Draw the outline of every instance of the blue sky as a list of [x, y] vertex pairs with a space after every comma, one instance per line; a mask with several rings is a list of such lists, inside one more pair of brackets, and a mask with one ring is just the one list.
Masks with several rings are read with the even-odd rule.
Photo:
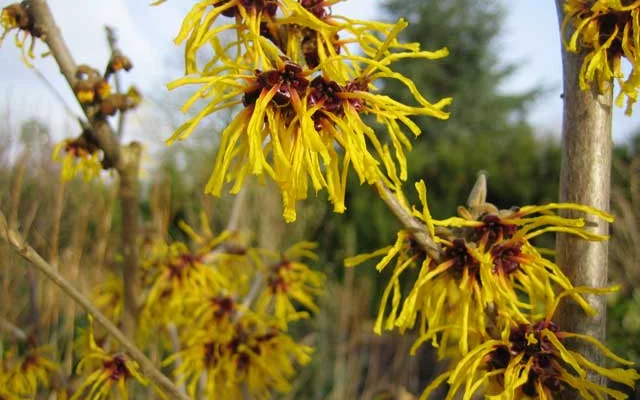
[[[181, 73], [179, 51], [173, 46], [172, 39], [179, 28], [180, 20], [193, 2], [189, 1], [171, 0], [159, 7], [147, 7], [148, 1], [142, 0], [81, 1], [75, 0], [49, 0], [52, 10], [73, 53], [79, 62], [103, 66], [108, 56], [103, 27], [106, 23], [115, 27], [120, 37], [120, 46], [134, 61], [135, 67], [126, 78], [127, 82], [135, 82], [144, 93], [152, 93], [157, 99], [163, 95], [164, 84]], [[507, 92], [525, 90], [539, 84], [551, 89], [548, 95], [536, 104], [530, 119], [540, 132], [558, 134], [562, 120], [560, 45], [554, 1], [550, 0], [519, 0], [506, 3], [518, 5], [509, 7], [506, 23], [500, 44], [500, 54], [504, 63], [516, 63], [523, 65], [516, 74], [506, 82], [503, 88]], [[0, 115], [10, 111], [14, 125], [21, 118], [36, 114], [53, 125], [57, 136], [67, 132], [72, 136], [77, 126], [62, 110], [61, 106], [39, 80], [21, 62], [9, 35], [0, 51]], [[133, 136], [144, 137], [145, 141], [165, 139], [170, 130], [167, 121], [160, 118], [151, 104], [136, 112], [128, 132]], [[381, 17], [380, 0], [351, 0], [335, 6], [334, 13], [363, 18]], [[36, 66], [53, 84], [77, 113], [78, 109], [51, 58], [34, 60]], [[640, 126], [640, 111], [636, 110], [636, 116], [628, 118], [618, 108], [614, 115], [614, 141], [621, 142], [635, 128]], [[0, 6], [5, 6], [10, 1], [0, 0]]]

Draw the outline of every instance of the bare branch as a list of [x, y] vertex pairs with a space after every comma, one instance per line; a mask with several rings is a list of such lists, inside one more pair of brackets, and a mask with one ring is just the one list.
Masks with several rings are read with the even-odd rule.
[[[175, 324], [171, 322], [166, 324], [167, 331], [171, 341], [172, 345], [173, 354], [175, 355], [181, 351], [181, 348], [179, 334]], [[175, 370], [179, 369], [183, 362], [182, 357], [178, 356], [175, 356], [174, 366], [175, 364]], [[186, 394], [186, 391], [184, 383], [179, 385], [179, 389], [181, 392]], [[180, 381], [180, 377], [178, 377], [178, 381]]]
[[0, 317], [0, 330], [4, 331], [10, 335], [16, 340], [23, 342], [27, 340], [28, 336], [24, 331], [9, 321], [2, 317]]
[[229, 219], [226, 228], [227, 231], [233, 232], [238, 230], [240, 226], [240, 221], [244, 207], [246, 206], [247, 193], [248, 189], [244, 188], [235, 196], [230, 213]]
[[174, 399], [189, 400], [187, 396], [181, 393], [175, 385], [155, 367], [154, 363], [150, 360], [105, 316], [93, 305], [89, 299], [85, 296], [61, 275], [31, 247], [25, 243], [21, 235], [8, 227], [4, 214], [0, 211], [0, 237], [13, 247], [18, 253], [46, 276], [89, 313], [120, 343], [131, 358], [139, 363], [145, 375], [170, 397]]
[[[93, 106], [85, 106], [80, 103], [87, 118], [90, 126], [89, 130], [104, 153], [103, 168], [114, 167], [118, 172], [120, 179], [120, 199], [122, 210], [122, 241], [124, 264], [123, 272], [124, 294], [123, 327], [129, 338], [134, 338], [136, 329], [139, 311], [138, 302], [138, 266], [139, 182], [138, 177], [141, 148], [137, 143], [133, 143], [129, 146], [121, 147], [119, 141], [105, 117]], [[76, 80], [77, 66], [56, 24], [46, 0], [28, 0], [35, 24], [43, 34], [42, 38], [47, 44], [61, 71], [71, 88], [75, 88]], [[110, 45], [115, 49], [115, 38], [109, 38]]]
[[[117, 39], [113, 27], [105, 26], [106, 33], [107, 37], [107, 41], [111, 51], [111, 55], [113, 58], [113, 55], [119, 53], [119, 50], [117, 46]], [[124, 130], [125, 116], [126, 113], [122, 111], [118, 113], [118, 119], [117, 128], [115, 133], [118, 138], [122, 138], [123, 130]], [[119, 72], [117, 71], [113, 74], [114, 78], [114, 82], [115, 90], [117, 94], [122, 94], [122, 89], [121, 82]]]
[[[59, 67], [61, 72], [71, 88], [75, 87], [76, 79], [77, 65], [60, 33], [46, 0], [27, 0], [31, 6], [32, 15], [38, 28], [42, 30], [43, 34], [42, 38], [49, 48], [51, 53]], [[105, 168], [118, 167], [120, 158], [118, 141], [106, 119], [100, 115], [91, 107], [80, 104], [92, 128], [92, 132], [104, 153], [104, 157], [103, 164]]]

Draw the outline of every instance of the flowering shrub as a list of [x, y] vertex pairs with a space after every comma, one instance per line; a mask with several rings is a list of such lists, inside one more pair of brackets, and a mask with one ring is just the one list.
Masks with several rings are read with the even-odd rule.
[[[170, 89], [192, 85], [194, 93], [181, 109], [187, 112], [198, 102], [204, 105], [167, 140], [168, 144], [188, 138], [204, 119], [224, 109], [236, 113], [221, 135], [218, 151], [205, 192], [220, 196], [228, 183], [231, 193], [238, 193], [250, 176], [271, 178], [281, 191], [284, 220], [296, 221], [296, 205], [313, 191], [326, 190], [335, 212], [345, 212], [347, 176], [352, 169], [361, 183], [372, 187], [404, 224], [393, 245], [344, 260], [348, 268], [378, 257], [377, 270], [393, 269], [382, 296], [374, 331], [419, 332], [411, 353], [427, 342], [438, 348], [439, 357], [450, 361], [449, 367], [421, 393], [426, 399], [446, 381], [450, 400], [462, 389], [465, 400], [479, 392], [491, 398], [551, 398], [570, 390], [585, 398], [625, 398], [624, 393], [588, 379], [590, 371], [632, 388], [640, 377], [628, 361], [612, 353], [596, 339], [559, 326], [553, 321], [560, 303], [572, 301], [590, 316], [597, 312], [584, 295], [603, 295], [615, 289], [575, 286], [554, 259], [554, 251], [537, 246], [536, 238], [549, 232], [567, 234], [589, 241], [605, 241], [608, 236], [594, 233], [586, 223], [613, 223], [613, 215], [575, 202], [500, 209], [487, 201], [485, 176], [480, 177], [466, 207], [459, 207], [457, 217], [433, 219], [427, 203], [427, 185], [422, 181], [415, 184], [421, 205], [417, 208], [407, 201], [402, 188], [408, 177], [406, 153], [420, 130], [412, 118], [425, 116], [446, 120], [451, 99], [426, 100], [409, 77], [394, 72], [394, 62], [408, 58], [432, 60], [447, 56], [447, 49], [421, 50], [418, 43], [401, 43], [400, 36], [408, 22], [385, 23], [352, 19], [329, 12], [337, 0], [198, 0], [185, 17], [175, 43], [184, 43], [185, 75], [169, 84]], [[254, 247], [234, 228], [215, 235], [204, 218], [199, 232], [182, 223], [190, 242], [133, 239], [123, 234], [125, 263], [133, 259], [133, 283], [115, 275], [94, 289], [95, 313], [127, 328], [131, 314], [139, 325], [131, 338], [141, 349], [153, 338], [161, 343], [162, 366], [171, 370], [172, 382], [154, 378], [153, 389], [166, 398], [165, 388], [196, 398], [265, 399], [289, 391], [297, 366], [309, 363], [314, 349], [291, 335], [290, 325], [318, 311], [317, 298], [323, 293], [324, 275], [310, 268], [306, 262], [316, 259], [314, 243], [301, 242], [280, 253]], [[640, 1], [566, 0], [562, 31], [568, 35], [567, 51], [586, 54], [578, 78], [581, 90], [590, 90], [594, 82], [603, 93], [615, 78], [621, 86], [618, 104], [626, 97], [628, 114], [637, 98], [640, 36]], [[119, 71], [132, 69], [131, 61], [114, 48], [105, 73], [84, 65], [75, 68], [72, 89], [90, 123], [78, 138], [59, 143], [53, 157], [63, 160], [62, 177], [66, 181], [79, 174], [89, 181], [104, 168], [114, 168], [120, 174], [123, 215], [137, 208], [125, 208], [132, 191], [127, 154], [107, 157], [111, 150], [98, 128], [108, 126], [107, 117], [134, 109], [142, 99], [134, 86], [125, 93], [114, 92], [108, 79]], [[75, 369], [83, 377], [72, 398], [104, 399], [117, 394], [127, 399], [130, 384], [149, 385], [147, 360], [120, 342], [97, 337], [89, 314], [89, 328], [76, 340], [82, 357]], [[59, 367], [41, 347], [31, 346], [25, 351], [12, 351], [0, 365], [0, 399], [34, 397]], [[16, 45], [31, 59], [36, 38], [50, 40], [37, 18], [35, 3], [27, 1], [5, 7], [1, 12], [2, 38], [16, 29]], [[587, 342], [621, 367], [600, 366], [567, 345], [569, 338]], [[411, 104], [404, 104], [380, 92], [388, 80], [400, 82], [411, 95]], [[633, 64], [626, 78], [620, 65], [623, 56]], [[140, 298], [130, 299], [133, 287], [141, 292]], [[569, 210], [583, 217], [567, 217], [564, 212]], [[198, 55], [206, 50], [210, 56], [203, 60]]]

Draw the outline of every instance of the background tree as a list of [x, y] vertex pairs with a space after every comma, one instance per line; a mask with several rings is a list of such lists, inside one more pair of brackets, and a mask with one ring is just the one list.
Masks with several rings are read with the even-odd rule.
[[[486, 170], [492, 201], [502, 207], [548, 201], [557, 197], [557, 176], [560, 163], [559, 145], [552, 139], [541, 139], [536, 137], [534, 128], [526, 119], [533, 103], [545, 90], [540, 86], [523, 93], [505, 93], [501, 85], [518, 70], [516, 65], [499, 65], [500, 36], [503, 32], [505, 15], [502, 2], [496, 1], [455, 0], [444, 2], [433, 0], [389, 0], [384, 3], [384, 11], [390, 21], [406, 17], [411, 23], [403, 33], [405, 42], [420, 42], [422, 49], [432, 50], [444, 45], [451, 52], [446, 58], [427, 63], [416, 60], [402, 60], [396, 64], [397, 71], [412, 78], [420, 92], [427, 98], [453, 97], [454, 101], [450, 108], [451, 116], [446, 122], [425, 118], [414, 119], [422, 131], [421, 137], [413, 142], [415, 149], [408, 154], [409, 182], [424, 178], [430, 194], [430, 207], [435, 216], [450, 215], [465, 197], [479, 171]], [[374, 248], [394, 234], [395, 223], [383, 204], [375, 201], [375, 194], [353, 189], [357, 185], [348, 185], [349, 206], [347, 213], [353, 221], [360, 221], [366, 214], [369, 225], [357, 228], [358, 250]], [[385, 90], [394, 98], [407, 102], [410, 95], [403, 86], [391, 84]], [[532, 184], [542, 180], [546, 185]]]
[[[444, 95], [454, 97], [450, 118], [447, 122], [424, 119], [416, 120], [423, 132], [410, 159], [411, 170], [409, 181], [424, 178], [432, 195], [431, 206], [435, 215], [454, 212], [459, 202], [472, 185], [478, 170], [487, 170], [489, 189], [493, 200], [501, 206], [534, 202], [550, 193], [557, 194], [555, 187], [542, 187], [527, 184], [536, 174], [544, 155], [544, 151], [530, 151], [537, 147], [533, 128], [526, 119], [531, 106], [543, 91], [540, 85], [526, 92], [505, 93], [501, 86], [517, 71], [517, 64], [500, 64], [501, 36], [504, 32], [505, 12], [501, 1], [454, 0], [445, 2], [434, 0], [386, 0], [385, 9], [392, 19], [407, 17], [412, 23], [405, 32], [405, 40], [420, 43], [423, 49], [433, 49], [443, 45], [448, 47], [450, 56], [432, 63], [407, 60], [397, 65], [398, 71], [412, 78], [421, 92], [431, 99]], [[387, 88], [391, 96], [403, 98], [408, 94], [401, 86], [394, 85]]]
[[[433, 0], [388, 0], [383, 7], [389, 20], [408, 18], [411, 24], [403, 33], [405, 42], [420, 42], [422, 49], [431, 50], [443, 45], [448, 47], [450, 55], [446, 58], [427, 63], [416, 60], [401, 60], [396, 66], [398, 72], [411, 77], [420, 91], [427, 98], [453, 97], [450, 120], [442, 121], [426, 118], [414, 119], [422, 130], [421, 137], [413, 142], [415, 149], [408, 154], [409, 182], [423, 178], [427, 184], [432, 212], [436, 217], [454, 213], [461, 200], [465, 198], [480, 170], [487, 171], [492, 202], [502, 207], [509, 207], [515, 204], [530, 204], [548, 201], [557, 198], [557, 176], [560, 164], [559, 144], [551, 138], [537, 138], [534, 128], [526, 118], [534, 101], [542, 94], [544, 89], [538, 86], [529, 91], [520, 93], [505, 93], [501, 85], [518, 70], [516, 65], [499, 65], [500, 36], [504, 27], [504, 10], [500, 1], [455, 0], [444, 2]], [[353, 221], [367, 220], [369, 224], [357, 224], [357, 251], [375, 248], [394, 234], [395, 222], [382, 203], [374, 201], [376, 194], [356, 189], [357, 185], [348, 185], [348, 216]], [[385, 90], [394, 98], [407, 102], [409, 94], [403, 86], [390, 84]], [[534, 182], [546, 182], [541, 185]]]

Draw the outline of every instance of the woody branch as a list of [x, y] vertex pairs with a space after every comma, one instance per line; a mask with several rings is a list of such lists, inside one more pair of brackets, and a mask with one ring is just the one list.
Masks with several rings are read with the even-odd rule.
[[27, 244], [19, 233], [8, 227], [4, 214], [0, 213], [0, 237], [15, 249], [21, 256], [27, 260], [89, 313], [121, 344], [131, 358], [139, 363], [145, 375], [167, 394], [171, 398], [185, 400], [190, 399], [180, 392], [174, 384], [155, 367], [154, 363], [150, 360], [103, 314], [92, 304], [90, 300], [77, 289], [38, 254], [32, 247]]
[[[611, 87], [601, 95], [596, 86], [588, 91], [581, 90], [579, 86], [579, 72], [587, 51], [572, 53], [563, 48], [563, 66], [564, 106], [562, 137], [562, 156], [559, 201], [586, 204], [605, 211], [609, 211], [612, 148], [611, 129], [611, 120], [612, 92]], [[556, 260], [570, 280], [577, 286], [603, 287], [607, 285], [608, 252], [608, 241], [588, 241], [566, 234], [558, 234], [556, 247], [557, 253]], [[598, 313], [595, 318], [589, 317], [574, 304], [567, 303], [558, 315], [559, 324], [563, 327], [604, 341], [606, 328], [606, 298], [599, 296], [586, 296]], [[603, 364], [602, 354], [588, 345], [576, 345], [576, 350], [597, 364]], [[608, 223], [595, 219], [589, 223], [592, 232], [604, 235], [608, 234]], [[564, 20], [563, 0], [555, 0], [560, 23]], [[592, 373], [590, 379], [606, 385], [602, 377]]]
[[[115, 133], [104, 115], [98, 112], [95, 106], [80, 104], [86, 117], [89, 130], [104, 154], [103, 163], [104, 169], [113, 168], [117, 171], [120, 178], [120, 192], [122, 241], [124, 294], [123, 328], [128, 337], [134, 337], [139, 313], [138, 294], [139, 273], [138, 268], [139, 260], [137, 242], [139, 227], [139, 186], [138, 175], [140, 159], [140, 146], [134, 143], [128, 146], [121, 146]], [[61, 72], [71, 88], [75, 87], [76, 81], [77, 65], [66, 44], [54, 19], [46, 0], [28, 0], [34, 23], [42, 33], [42, 38], [47, 45]]]

